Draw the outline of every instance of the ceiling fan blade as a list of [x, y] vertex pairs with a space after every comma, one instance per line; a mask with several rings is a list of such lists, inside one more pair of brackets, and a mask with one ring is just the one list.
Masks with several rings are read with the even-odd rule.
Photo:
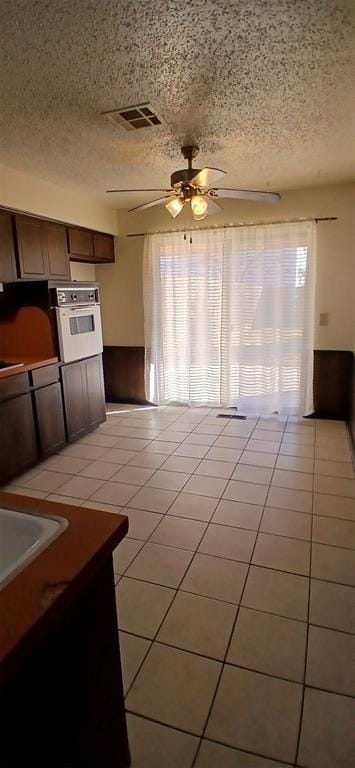
[[241, 199], [265, 202], [274, 203], [279, 201], [282, 197], [277, 193], [252, 190], [234, 189], [214, 188], [209, 190], [209, 194], [212, 194], [213, 197]]
[[223, 175], [226, 175], [226, 172], [220, 169], [214, 168], [205, 167], [196, 174], [191, 180], [192, 184], [199, 188], [210, 187]]
[[136, 206], [133, 208], [128, 210], [128, 212], [132, 212], [138, 210], [143, 210], [161, 204], [170, 199], [171, 199], [171, 193], [170, 195], [166, 195], [164, 196], [140, 205]]
[[171, 188], [167, 189], [112, 189], [106, 190], [106, 193], [116, 193], [125, 192], [123, 193], [132, 192], [163, 192], [167, 193], [172, 192]]
[[203, 199], [206, 200], [208, 208], [207, 211], [208, 211], [208, 215], [213, 215], [221, 213], [222, 209], [222, 207], [214, 200], [208, 195], [203, 195]]

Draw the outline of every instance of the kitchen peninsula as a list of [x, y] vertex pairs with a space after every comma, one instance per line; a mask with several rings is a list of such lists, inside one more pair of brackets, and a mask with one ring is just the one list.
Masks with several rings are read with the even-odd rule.
[[70, 767], [83, 766], [87, 768], [122, 768], [129, 765], [129, 753], [125, 720], [112, 558], [112, 552], [128, 531], [128, 519], [121, 515], [0, 492], [0, 507], [27, 514], [66, 519], [68, 525], [57, 538], [4, 586], [0, 594], [2, 625], [0, 636], [0, 657], [2, 721], [0, 760], [2, 766]]

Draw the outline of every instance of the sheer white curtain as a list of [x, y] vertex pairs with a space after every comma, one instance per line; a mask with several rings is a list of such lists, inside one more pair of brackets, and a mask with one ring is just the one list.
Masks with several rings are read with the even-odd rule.
[[247, 413], [271, 413], [306, 414], [312, 412], [313, 344], [315, 267], [315, 224], [308, 222], [205, 230], [147, 236], [145, 240], [144, 263], [145, 358], [145, 378], [147, 399], [158, 404], [173, 402], [230, 406], [235, 406]]

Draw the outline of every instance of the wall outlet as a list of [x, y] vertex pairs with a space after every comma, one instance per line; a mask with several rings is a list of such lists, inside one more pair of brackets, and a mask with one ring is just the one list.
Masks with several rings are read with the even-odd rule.
[[319, 325], [322, 326], [328, 326], [329, 324], [329, 313], [320, 313], [319, 318]]

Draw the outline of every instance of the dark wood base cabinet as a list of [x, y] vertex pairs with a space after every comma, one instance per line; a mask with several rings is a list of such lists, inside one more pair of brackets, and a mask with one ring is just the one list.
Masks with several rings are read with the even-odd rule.
[[0, 484], [7, 482], [35, 464], [40, 460], [60, 450], [66, 444], [61, 386], [59, 380], [59, 366], [55, 364], [8, 377], [0, 380]]
[[0, 761], [3, 768], [127, 768], [130, 764], [130, 758], [126, 726], [115, 599], [115, 589], [111, 555], [80, 591], [57, 625], [14, 675], [2, 686], [1, 701], [1, 724]]
[[20, 474], [35, 463], [37, 459], [37, 445], [31, 396], [29, 392], [0, 402], [0, 483], [5, 483]]
[[69, 442], [76, 440], [88, 432], [94, 429], [106, 420], [104, 384], [103, 378], [102, 355], [92, 357], [61, 366], [61, 373], [63, 388], [65, 415], [67, 434], [67, 438]]
[[57, 382], [39, 389], [34, 392], [36, 420], [38, 432], [40, 453], [42, 457], [46, 457], [60, 450], [66, 443], [63, 407], [61, 385]]
[[106, 420], [105, 397], [101, 354], [65, 365], [60, 369], [57, 363], [48, 365], [8, 377], [0, 380], [0, 485], [8, 482], [43, 459], [59, 451], [68, 441], [72, 442], [98, 426]]

